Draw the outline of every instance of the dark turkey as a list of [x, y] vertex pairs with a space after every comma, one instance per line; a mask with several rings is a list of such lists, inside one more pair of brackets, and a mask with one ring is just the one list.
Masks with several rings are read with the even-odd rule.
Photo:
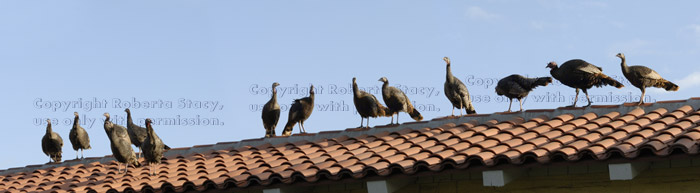
[[642, 93], [638, 105], [644, 104], [644, 100], [645, 91], [646, 87], [653, 87], [662, 88], [668, 91], [676, 91], [680, 88], [677, 85], [663, 78], [655, 71], [647, 67], [638, 65], [632, 66], [627, 66], [625, 56], [623, 53], [619, 53], [615, 56], [621, 58], [621, 68], [624, 76], [629, 80], [631, 84], [640, 89]]
[[[139, 153], [137, 153], [137, 158], [141, 157], [142, 147], [143, 142], [147, 136], [147, 129], [138, 125], [133, 122], [131, 113], [129, 108], [126, 108], [125, 111], [127, 114], [127, 130], [131, 143], [137, 147], [139, 149]], [[166, 145], [164, 145], [165, 150], [166, 149], [170, 149], [170, 147]]]
[[454, 76], [451, 71], [451, 65], [450, 60], [447, 56], [442, 59], [446, 62], [446, 80], [444, 84], [444, 91], [445, 95], [452, 104], [453, 106], [452, 112], [452, 116], [454, 116], [454, 109], [458, 108], [462, 117], [462, 109], [466, 109], [465, 110], [467, 114], [475, 114], [476, 112], [472, 104], [470, 97], [469, 92], [465, 84], [459, 79]]
[[133, 149], [131, 146], [131, 142], [127, 132], [126, 128], [118, 125], [111, 122], [109, 113], [104, 113], [105, 118], [104, 125], [104, 129], [107, 134], [110, 141], [110, 146], [114, 157], [118, 162], [118, 173], [120, 173], [120, 164], [125, 162], [125, 174], [128, 170], [128, 165], [131, 164], [137, 167], [141, 165], [137, 160], [137, 158]]
[[146, 119], [145, 122], [147, 130], [147, 136], [143, 144], [143, 152], [145, 160], [149, 165], [149, 171], [151, 171], [151, 175], [156, 175], [157, 171], [157, 165], [161, 163], [161, 160], [163, 156], [164, 151], [164, 147], [163, 143], [159, 137], [155, 133], [153, 129], [151, 119]]
[[300, 132], [306, 133], [305, 129], [303, 125], [305, 120], [309, 118], [313, 110], [314, 106], [314, 88], [312, 84], [309, 91], [309, 96], [300, 99], [296, 99], [291, 106], [289, 112], [288, 121], [283, 131], [283, 136], [289, 136], [292, 134], [293, 126], [299, 122]]
[[390, 110], [386, 107], [385, 107], [377, 100], [375, 96], [367, 92], [360, 90], [356, 82], [356, 78], [354, 76], [352, 80], [353, 92], [353, 99], [356, 109], [358, 113], [361, 117], [361, 123], [360, 128], [362, 127], [363, 121], [367, 117], [367, 127], [369, 127], [369, 117], [387, 116], [386, 112]]
[[383, 99], [389, 110], [390, 111], [386, 113], [392, 117], [391, 125], [393, 122], [393, 115], [396, 114], [397, 119], [397, 125], [399, 121], [399, 112], [405, 112], [409, 114], [414, 120], [419, 121], [423, 119], [423, 118], [416, 108], [415, 109], [408, 98], [404, 92], [399, 89], [395, 87], [390, 86], [387, 78], [383, 77], [378, 80], [383, 82], [382, 93]]
[[73, 148], [76, 152], [76, 159], [78, 159], [78, 150], [80, 150], [81, 155], [81, 159], [84, 158], [83, 154], [83, 150], [87, 149], [91, 149], [90, 142], [90, 140], [87, 132], [80, 126], [79, 119], [79, 114], [76, 112], [74, 112], [74, 121], [72, 129], [70, 131], [69, 135], [69, 139], [71, 143]]
[[50, 160], [49, 162], [60, 162], [62, 157], [62, 151], [63, 141], [59, 134], [52, 131], [52, 128], [50, 119], [47, 119], [47, 123], [46, 132], [42, 139], [42, 149], [44, 153], [48, 156], [49, 156]]
[[599, 87], [607, 85], [613, 86], [617, 88], [622, 88], [623, 86], [621, 83], [602, 73], [602, 68], [599, 67], [580, 59], [574, 59], [566, 62], [558, 67], [556, 62], [551, 62], [545, 67], [551, 68], [550, 73], [554, 78], [558, 80], [563, 84], [576, 89], [576, 97], [573, 105], [569, 106], [574, 108], [578, 99], [579, 89], [583, 90], [588, 101], [587, 107], [591, 105], [591, 102], [587, 90], [594, 86]]
[[279, 86], [279, 83], [275, 82], [272, 85], [272, 96], [270, 100], [265, 104], [262, 110], [262, 118], [264, 127], [266, 132], [265, 137], [273, 137], [276, 135], [275, 128], [279, 120], [281, 110], [279, 105], [277, 101], [277, 96], [276, 87]]
[[495, 90], [498, 95], [509, 97], [510, 101], [508, 112], [511, 112], [511, 108], [513, 99], [514, 98], [518, 99], [520, 106], [520, 111], [523, 111], [521, 99], [527, 96], [535, 87], [540, 86], [545, 86], [552, 82], [552, 78], [550, 77], [531, 78], [527, 78], [517, 74], [514, 74], [501, 79], [498, 83]]

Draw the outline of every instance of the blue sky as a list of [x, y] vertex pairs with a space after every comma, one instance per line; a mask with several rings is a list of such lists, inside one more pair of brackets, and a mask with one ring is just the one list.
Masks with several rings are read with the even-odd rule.
[[[197, 118], [218, 121], [216, 125], [156, 125], [157, 134], [172, 148], [262, 137], [264, 133], [257, 106], [269, 101], [269, 88], [272, 82], [280, 82], [280, 105], [287, 106], [295, 99], [306, 95], [309, 84], [317, 86], [316, 109], [305, 125], [308, 132], [336, 130], [359, 126], [349, 90], [352, 77], [357, 77], [360, 88], [375, 89], [381, 85], [378, 79], [386, 75], [392, 85], [404, 89], [426, 119], [449, 115], [452, 108], [442, 92], [445, 73], [444, 55], [452, 59], [453, 73], [465, 82], [474, 98], [477, 113], [492, 113], [506, 110], [508, 104], [496, 96], [493, 87], [498, 79], [515, 73], [530, 76], [549, 76], [549, 70], [544, 68], [549, 61], [564, 62], [569, 59], [580, 58], [602, 67], [607, 75], [622, 78], [616, 53], [624, 52], [630, 65], [647, 65], [681, 87], [679, 91], [670, 93], [655, 88], [648, 92], [650, 101], [684, 99], [696, 96], [700, 81], [700, 18], [695, 1], [654, 2], [638, 1], [365, 1], [118, 1], [54, 1], [37, 4], [19, 0], [0, 2], [0, 89], [6, 92], [1, 101], [0, 121], [3, 131], [0, 147], [5, 156], [0, 161], [0, 169], [46, 163], [48, 159], [41, 151], [40, 141], [46, 126], [35, 122], [49, 117], [60, 123], [53, 127], [64, 139], [64, 160], [75, 156], [68, 139], [69, 125], [63, 124], [76, 110], [83, 116], [93, 149], [85, 152], [88, 157], [110, 155], [109, 143], [102, 127], [102, 113], [109, 112], [115, 116], [124, 116], [124, 107], [132, 101], [169, 101], [171, 106], [153, 108], [131, 107], [135, 118]], [[535, 89], [523, 106], [527, 109], [555, 108], [570, 104], [575, 90], [558, 84]], [[628, 84], [622, 90], [609, 87], [591, 89], [590, 94], [598, 96], [593, 104], [618, 104], [630, 95], [639, 95], [639, 91]], [[104, 100], [108, 103], [103, 107], [89, 109], [62, 106], [54, 111], [55, 105], [81, 99], [85, 101]], [[371, 119], [370, 125], [388, 124], [389, 118]], [[283, 111], [277, 130], [280, 134], [288, 114]], [[401, 114], [401, 122], [409, 121], [407, 114]]]

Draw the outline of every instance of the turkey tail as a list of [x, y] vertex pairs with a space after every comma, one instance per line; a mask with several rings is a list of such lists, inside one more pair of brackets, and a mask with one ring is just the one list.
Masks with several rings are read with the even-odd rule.
[[465, 108], [465, 110], [467, 113], [468, 114], [476, 114], [476, 112], [474, 107], [470, 102], [467, 106], [467, 108]]
[[600, 73], [596, 75], [599, 79], [600, 83], [595, 85], [597, 86], [600, 87], [598, 86], [608, 85], [613, 86], [617, 88], [621, 88], [625, 86], [624, 85], [612, 78], [604, 74]]
[[379, 105], [379, 110], [377, 114], [378, 117], [388, 117], [392, 115], [392, 113], [391, 113], [389, 108], [384, 106], [380, 104]]
[[134, 160], [131, 164], [135, 166], [133, 167], [140, 167], [141, 166], [140, 162], [139, 162], [136, 160]]
[[419, 113], [417, 109], [413, 108], [413, 110], [412, 111], [408, 113], [412, 119], [416, 120], [417, 121], [421, 121], [423, 118], [421, 114]]
[[677, 91], [679, 88], [679, 86], [667, 80], [663, 79], [662, 79], [658, 81], [653, 85], [654, 87], [663, 88], [667, 91]]
[[290, 136], [292, 133], [293, 127], [295, 123], [296, 122], [288, 121], [284, 128], [282, 135], [283, 136]]

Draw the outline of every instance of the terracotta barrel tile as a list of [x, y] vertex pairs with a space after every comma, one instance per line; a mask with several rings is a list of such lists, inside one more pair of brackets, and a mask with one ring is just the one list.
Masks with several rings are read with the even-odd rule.
[[692, 123], [696, 123], [700, 122], [700, 114], [692, 114], [694, 115], [687, 116], [682, 119], [682, 120], [686, 120]]
[[538, 136], [539, 135], [535, 132], [528, 132], [524, 133], [514, 137], [515, 138], [517, 138], [527, 141], [534, 138]]
[[488, 165], [492, 162], [492, 158], [496, 157], [494, 156], [496, 155], [492, 152], [488, 151], [484, 151], [476, 154], [472, 156], [468, 156], [471, 158], [472, 157], [476, 157], [480, 158], [480, 160], [484, 161], [484, 164]]
[[623, 131], [627, 133], [633, 133], [638, 131], [642, 128], [640, 126], [636, 125], [627, 125], [616, 129], [616, 131]]
[[586, 140], [577, 140], [567, 145], [567, 147], [571, 147], [578, 151], [583, 149], [585, 147], [589, 146], [591, 143]]
[[513, 124], [508, 122], [501, 122], [503, 123], [496, 124], [490, 127], [491, 129], [504, 130], [510, 128], [514, 127], [513, 126]]
[[626, 154], [633, 151], [636, 151], [637, 149], [636, 147], [627, 143], [623, 143], [611, 148], [617, 149], [621, 151]]
[[404, 144], [392, 145], [393, 148], [398, 150], [401, 151], [402, 151], [411, 147], [412, 146], [414, 145], [410, 143], [402, 143]]
[[493, 153], [496, 154], [496, 155], [504, 152], [510, 149], [510, 147], [506, 145], [499, 145], [495, 146], [488, 149]]
[[649, 113], [653, 113], [652, 112], [657, 114], [659, 115], [663, 115], [667, 113], [668, 111], [668, 110], [662, 107], [663, 108], [659, 108], [652, 111]]
[[439, 145], [440, 144], [447, 146], [450, 146], [461, 142], [462, 141], [457, 138], [452, 138], [448, 139], [439, 141]]
[[563, 144], [557, 141], [553, 141], [551, 142], [550, 142], [538, 147], [539, 149], [543, 149], [549, 152], [551, 152], [564, 146], [563, 145]]
[[653, 123], [643, 128], [646, 129], [651, 129], [657, 132], [662, 130], [666, 128], [666, 125], [664, 123], [660, 123], [656, 122], [658, 123]]
[[512, 139], [502, 142], [502, 144], [507, 145], [509, 147], [514, 147], [522, 144], [526, 141], [523, 140], [518, 138], [513, 138], [515, 139]]
[[613, 113], [617, 113], [613, 115], [609, 114], [607, 114], [605, 115], [597, 118], [589, 122], [594, 123], [595, 123], [599, 125], [602, 125], [611, 121], [616, 118], [619, 113], [615, 112]]
[[482, 151], [482, 148], [478, 147], [470, 147], [470, 148], [460, 151], [457, 152], [464, 154], [465, 155], [466, 155], [470, 156], [474, 154], [478, 153]]
[[642, 146], [648, 146], [652, 147], [654, 151], [659, 151], [666, 148], [668, 146], [662, 142], [655, 140], [651, 140]]
[[599, 128], [591, 131], [591, 130], [588, 131], [598, 133], [602, 135], [607, 135], [613, 133], [613, 128], [609, 127], [601, 127], [603, 128]]
[[577, 150], [575, 148], [569, 147], [565, 147], [563, 148], [562, 148], [558, 150], [556, 150], [556, 151], [564, 154], [568, 156], [569, 156], [573, 155], [577, 153]]
[[479, 146], [486, 149], [487, 148], [489, 148], [495, 146], [499, 143], [500, 143], [499, 141], [491, 139], [487, 139], [487, 140], [482, 141], [475, 144], [473, 145], [475, 146]]
[[653, 140], [657, 140], [665, 144], [672, 142], [672, 141], [674, 138], [673, 136], [665, 133], [662, 133], [662, 134], [655, 136], [649, 139]]
[[552, 127], [548, 125], [542, 125], [531, 129], [530, 131], [533, 131], [539, 134], [541, 134], [545, 132], [547, 132], [553, 129], [552, 128]]
[[344, 168], [346, 168], [350, 166], [354, 165], [359, 162], [359, 160], [355, 158], [351, 159], [349, 159], [340, 161], [336, 164]]
[[480, 132], [486, 130], [490, 128], [486, 125], [480, 125], [475, 127], [474, 127], [467, 130], [468, 131]]
[[433, 153], [445, 150], [446, 148], [446, 146], [439, 145], [437, 146], [430, 147], [423, 149], [426, 151]]
[[391, 149], [388, 150], [379, 152], [378, 153], [377, 151], [375, 155], [380, 157], [383, 158], [388, 157], [392, 155], [394, 155], [398, 153], [398, 151]]
[[405, 160], [407, 157], [406, 155], [402, 154], [394, 154], [385, 158], [384, 159], [391, 164], [397, 163], [397, 162]]
[[577, 118], [579, 119], [575, 119], [567, 122], [564, 124], [570, 124], [574, 126], [575, 127], [577, 127], [585, 124], [589, 121], [587, 119], [583, 118]]
[[672, 127], [674, 128], [670, 128], [663, 131], [660, 133], [667, 134], [668, 134], [675, 138], [676, 136], [680, 135], [683, 131], [682, 129], [677, 127]]
[[611, 147], [617, 143], [617, 140], [610, 138], [606, 138], [604, 139], [599, 141], [595, 143], [595, 145], [603, 147], [605, 149], [607, 149]]
[[514, 126], [514, 128], [517, 128], [528, 129], [539, 125], [540, 123], [536, 121], [530, 121], [526, 122], [522, 124]]
[[684, 137], [686, 137], [696, 141], [700, 140], [700, 132], [694, 131], [693, 132], [689, 132], [682, 135]]
[[400, 151], [401, 152], [409, 156], [414, 155], [418, 153], [423, 150], [422, 148], [418, 147], [413, 147]]
[[590, 131], [600, 128], [598, 124], [593, 123], [589, 123], [578, 127], [578, 128], [582, 128]]
[[519, 159], [522, 154], [523, 153], [514, 150], [510, 150], [510, 151], [505, 152], [500, 155], [508, 157], [511, 160]]
[[674, 127], [678, 128], [682, 130], [684, 130], [691, 127], [695, 125], [693, 122], [685, 120], [681, 121], [680, 121], [669, 126], [670, 127]]
[[406, 140], [402, 138], [396, 138], [396, 139], [384, 142], [387, 144], [391, 146], [393, 146], [407, 142], [406, 141]]
[[400, 161], [396, 163], [398, 165], [405, 169], [411, 168], [415, 165], [416, 161], [414, 160], [407, 159], [407, 160]]
[[584, 135], [579, 138], [579, 139], [583, 139], [589, 142], [589, 143], [592, 142], [596, 141], [602, 137], [602, 135], [598, 133], [591, 133]]
[[576, 137], [572, 135], [566, 134], [563, 135], [554, 139], [551, 140], [553, 141], [557, 141], [563, 144], [566, 144], [572, 142]]
[[603, 126], [608, 126], [614, 128], [619, 128], [619, 127], [627, 124], [623, 121], [621, 120], [615, 120], [617, 121], [613, 121], [606, 124]]
[[479, 142], [483, 141], [487, 138], [486, 137], [481, 135], [477, 135], [472, 137], [471, 137], [464, 140], [465, 141], [471, 144], [475, 144]]
[[456, 151], [461, 151], [466, 149], [472, 146], [468, 143], [459, 143], [449, 146], [451, 148], [455, 150]]
[[558, 119], [564, 121], [568, 121], [574, 118], [575, 117], [571, 114], [564, 114], [557, 116], [552, 119]]
[[680, 138], [680, 139], [676, 141], [673, 145], [679, 145], [683, 147], [687, 150], [692, 148], [695, 144], [696, 146], [696, 141], [691, 140], [693, 139], [685, 138]]
[[553, 119], [548, 121], [547, 121], [542, 124], [545, 125], [549, 125], [551, 127], [556, 127], [560, 126], [565, 122], [559, 119]]
[[686, 113], [690, 113], [694, 111], [695, 111], [693, 107], [689, 105], [685, 105], [677, 109], [676, 110], [676, 111], [680, 111]]
[[358, 163], [365, 165], [368, 165], [376, 163], [382, 159], [379, 157], [369, 157], [371, 158], [364, 159], [359, 161]]
[[629, 136], [627, 132], [622, 130], [618, 130], [606, 136], [608, 138], [610, 138], [618, 141]]
[[471, 137], [477, 132], [473, 131], [465, 131], [465, 132], [457, 134], [456, 136], [460, 138], [461, 139], [466, 139]]
[[553, 130], [548, 132], [547, 132], [540, 135], [540, 136], [545, 137], [548, 139], [554, 139], [564, 134], [563, 133], [563, 132], [559, 130]]
[[603, 147], [596, 145], [595, 145], [586, 149], [586, 151], [589, 151], [594, 154], [596, 159], [601, 155], [605, 153], [606, 149]]
[[527, 141], [527, 142], [536, 146], [537, 146], [541, 145], [550, 141], [548, 138], [544, 137], [540, 137], [530, 140]]
[[644, 109], [640, 108], [636, 108], [626, 113], [625, 115], [631, 115], [635, 117], [638, 117], [645, 114], [645, 113]]

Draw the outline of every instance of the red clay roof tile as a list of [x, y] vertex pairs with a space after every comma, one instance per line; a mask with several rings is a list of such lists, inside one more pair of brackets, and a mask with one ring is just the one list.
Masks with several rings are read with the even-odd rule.
[[[12, 191], [101, 192], [112, 191], [156, 191], [165, 188], [180, 192], [187, 189], [205, 190], [207, 185], [219, 189], [234, 187], [265, 186], [277, 183], [291, 184], [298, 180], [313, 182], [323, 179], [320, 175], [327, 175], [327, 179], [363, 178], [370, 169], [383, 176], [396, 171], [391, 166], [398, 166], [407, 174], [412, 174], [424, 166], [433, 171], [441, 171], [444, 163], [451, 162], [457, 168], [470, 168], [473, 164], [490, 166], [503, 163], [520, 164], [528, 157], [533, 157], [541, 164], [558, 157], [571, 162], [590, 154], [595, 159], [608, 159], [613, 152], [620, 152], [627, 158], [633, 158], [646, 149], [659, 156], [666, 156], [675, 148], [689, 154], [699, 154], [697, 143], [700, 139], [700, 112], [689, 104], [697, 105], [697, 99], [679, 101], [683, 106], [671, 103], [649, 104], [629, 110], [631, 104], [619, 105], [593, 106], [597, 114], [585, 108], [560, 108], [555, 110], [525, 111], [529, 113], [543, 113], [534, 117], [524, 119], [517, 113], [497, 115], [511, 117], [500, 121], [486, 115], [437, 118], [432, 121], [447, 122], [437, 127], [420, 126], [431, 122], [412, 122], [413, 129], [400, 125], [389, 125], [374, 133], [372, 129], [356, 129], [322, 132], [323, 135], [339, 135], [325, 139], [308, 138], [316, 141], [299, 140], [283, 143], [252, 146], [245, 144], [258, 144], [265, 139], [257, 139], [173, 149], [160, 166], [158, 176], [148, 176], [147, 167], [129, 168], [128, 174], [116, 174], [116, 163], [112, 161], [102, 163], [95, 161], [70, 161], [66, 164], [51, 164], [31, 166], [26, 168], [40, 168], [21, 172], [11, 172], [22, 168], [0, 170], [0, 189]], [[317, 134], [296, 135], [299, 139]], [[466, 124], [455, 121], [470, 119]], [[351, 132], [363, 132], [358, 135]]]

